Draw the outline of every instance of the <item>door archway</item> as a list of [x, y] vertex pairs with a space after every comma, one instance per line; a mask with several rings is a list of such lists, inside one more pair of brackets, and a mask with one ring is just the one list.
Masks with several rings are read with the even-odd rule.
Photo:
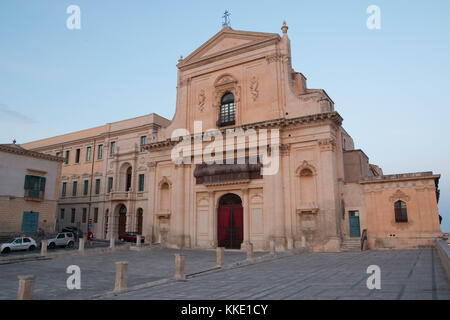
[[235, 194], [229, 193], [222, 196], [219, 201], [218, 214], [218, 246], [230, 249], [240, 249], [243, 239], [243, 210], [241, 198]]

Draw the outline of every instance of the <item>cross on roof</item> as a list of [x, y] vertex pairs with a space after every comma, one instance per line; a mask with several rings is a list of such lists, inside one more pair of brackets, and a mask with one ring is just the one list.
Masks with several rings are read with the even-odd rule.
[[228, 12], [228, 10], [225, 10], [224, 15], [221, 17], [223, 18], [222, 27], [230, 27], [231, 25], [230, 18], [229, 18], [231, 14], [231, 13]]

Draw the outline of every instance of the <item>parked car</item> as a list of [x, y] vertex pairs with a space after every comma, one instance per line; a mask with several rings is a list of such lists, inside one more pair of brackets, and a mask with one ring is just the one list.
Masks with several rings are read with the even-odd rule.
[[75, 240], [78, 240], [79, 238], [83, 238], [83, 232], [79, 229], [76, 227], [70, 226], [68, 227], [64, 227], [62, 230], [62, 232], [70, 232], [74, 234]]
[[20, 237], [16, 238], [12, 241], [7, 243], [3, 243], [1, 246], [0, 252], [3, 253], [7, 253], [11, 251], [26, 250], [30, 250], [30, 251], [34, 250], [37, 246], [36, 242], [33, 238], [29, 237]]
[[[126, 232], [125, 234], [119, 235], [119, 240], [121, 241], [128, 242], [132, 242], [136, 243], [137, 239], [137, 233], [131, 232]], [[141, 243], [144, 243], [144, 236], [141, 236]]]
[[59, 233], [53, 238], [48, 239], [48, 245], [47, 243], [48, 248], [53, 249], [59, 246], [72, 248], [74, 245], [75, 241], [73, 233], [69, 232], [63, 232]]

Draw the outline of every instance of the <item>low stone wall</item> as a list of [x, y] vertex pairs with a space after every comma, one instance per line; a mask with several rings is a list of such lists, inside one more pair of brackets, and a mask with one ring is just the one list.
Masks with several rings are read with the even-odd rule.
[[446, 238], [438, 238], [436, 241], [436, 248], [437, 250], [443, 266], [446, 272], [448, 280], [450, 281], [450, 244], [449, 246], [450, 240], [443, 240]]

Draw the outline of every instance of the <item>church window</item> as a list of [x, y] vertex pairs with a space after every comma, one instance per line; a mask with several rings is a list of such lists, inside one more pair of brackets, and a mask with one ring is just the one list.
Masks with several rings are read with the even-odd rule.
[[398, 222], [406, 222], [408, 221], [407, 216], [407, 207], [405, 202], [400, 200], [396, 202], [395, 202], [394, 206], [395, 212], [395, 221]]
[[234, 125], [235, 123], [235, 102], [234, 95], [229, 92], [224, 94], [221, 100], [220, 113], [219, 117], [218, 126], [223, 126]]

